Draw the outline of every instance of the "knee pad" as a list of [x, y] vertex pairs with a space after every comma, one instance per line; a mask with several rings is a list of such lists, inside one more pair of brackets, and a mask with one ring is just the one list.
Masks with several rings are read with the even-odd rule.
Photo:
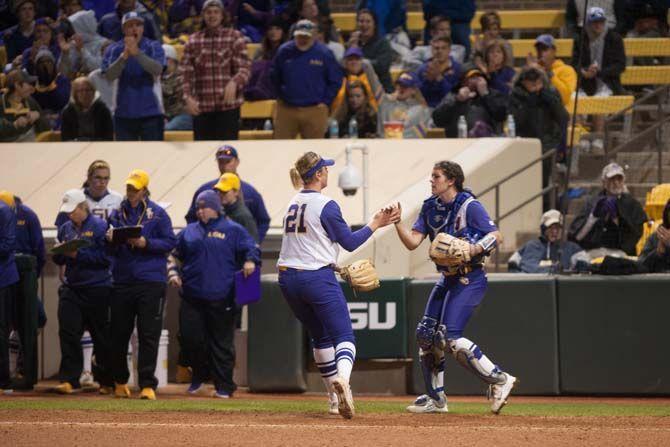
[[416, 331], [416, 335], [417, 343], [422, 351], [428, 352], [432, 349], [435, 337], [438, 322], [436, 319], [426, 316], [424, 316], [417, 326]]

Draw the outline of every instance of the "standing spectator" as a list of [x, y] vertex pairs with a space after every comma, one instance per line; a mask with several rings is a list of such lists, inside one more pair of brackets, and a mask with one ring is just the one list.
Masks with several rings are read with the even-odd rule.
[[[262, 243], [269, 228], [270, 218], [267, 211], [262, 197], [256, 189], [250, 184], [242, 180], [241, 183], [241, 191], [244, 202], [256, 221], [259, 235], [259, 243]], [[234, 147], [227, 145], [223, 145], [217, 149], [215, 158], [217, 162], [220, 175], [227, 173], [231, 173], [239, 175], [237, 172], [240, 162], [239, 156], [237, 151]], [[199, 193], [206, 190], [211, 190], [219, 181], [219, 176], [217, 178], [201, 185], [195, 193], [190, 207], [185, 218], [188, 224], [197, 221], [196, 210], [196, 199]]]
[[[621, 31], [625, 24], [626, 6], [627, 0], [588, 0], [588, 4], [589, 8], [594, 7], [598, 7], [603, 10], [606, 20], [606, 27], [611, 30]], [[582, 27], [585, 22], [584, 11], [584, 7], [587, 2], [587, 0], [568, 0], [566, 4], [566, 9], [565, 18], [568, 35], [573, 38], [578, 38], [581, 32]], [[586, 21], [588, 24], [588, 12]]]
[[666, 204], [663, 211], [663, 220], [654, 233], [651, 234], [646, 241], [639, 258], [640, 263], [645, 266], [650, 273], [670, 272], [670, 199]]
[[552, 209], [544, 213], [541, 218], [540, 231], [540, 236], [526, 243], [510, 257], [508, 263], [510, 272], [519, 273], [560, 273], [571, 268], [571, 257], [583, 249], [572, 241], [563, 241], [562, 237], [563, 225], [563, 216], [558, 210]]
[[[109, 81], [103, 73], [101, 69], [96, 69], [89, 73], [87, 77], [91, 81], [99, 95], [99, 97], [106, 105], [112, 114], [114, 114], [115, 106], [115, 81]], [[101, 49], [101, 54], [104, 54], [107, 48], [113, 42], [107, 40], [105, 45]]]
[[395, 83], [395, 91], [391, 94], [384, 94], [380, 102], [377, 117], [377, 131], [380, 138], [387, 138], [385, 129], [386, 125], [393, 122], [402, 124], [402, 138], [423, 138], [430, 119], [430, 110], [420, 92], [420, 81], [414, 73], [409, 73], [405, 72], [400, 75]]
[[503, 39], [500, 33], [502, 26], [501, 19], [498, 13], [494, 11], [490, 11], [483, 14], [480, 18], [480, 22], [482, 34], [475, 37], [472, 59], [476, 65], [485, 65], [484, 57], [486, 49], [491, 42], [496, 41], [500, 41], [505, 49], [504, 53], [506, 57], [505, 62], [506, 65], [513, 66], [514, 57], [512, 48], [508, 41]]
[[[138, 382], [141, 399], [156, 400], [155, 391], [158, 381], [154, 375], [162, 327], [167, 277], [167, 257], [174, 247], [176, 242], [170, 218], [163, 208], [149, 199], [149, 176], [144, 170], [132, 170], [126, 182], [126, 196], [119, 209], [113, 211], [109, 219], [110, 225], [115, 228], [138, 225], [142, 227], [140, 237], [129, 239], [125, 243], [112, 245], [111, 250], [114, 256], [113, 278], [114, 290], [112, 296], [111, 311], [112, 369], [115, 385], [115, 396], [125, 398], [130, 397], [130, 391], [127, 385], [129, 374], [127, 362], [128, 345], [136, 320], [139, 340], [138, 371]], [[111, 235], [108, 231], [108, 241]]]
[[516, 72], [512, 66], [508, 65], [509, 58], [507, 56], [506, 49], [501, 40], [492, 40], [486, 47], [483, 54], [483, 63], [479, 68], [487, 74], [489, 80], [489, 84], [492, 90], [496, 90], [506, 95], [510, 94], [513, 82]]
[[80, 382], [83, 366], [83, 358], [81, 339], [85, 329], [89, 331], [93, 340], [98, 368], [96, 378], [104, 389], [110, 390], [113, 385], [109, 367], [110, 342], [109, 333], [109, 311], [111, 291], [111, 258], [107, 255], [105, 245], [105, 234], [108, 226], [106, 222], [90, 213], [84, 193], [78, 189], [66, 191], [59, 212], [67, 214], [69, 219], [58, 230], [57, 243], [66, 243], [75, 239], [87, 241], [90, 245], [86, 247], [54, 255], [53, 260], [57, 265], [65, 267], [64, 281], [59, 290], [58, 322], [61, 353], [61, 363], [59, 371], [60, 384], [54, 390], [62, 394], [71, 394], [81, 387]]
[[2, 201], [0, 201], [0, 395], [12, 393], [10, 382], [9, 359], [9, 338], [11, 319], [11, 301], [14, 295], [13, 285], [18, 282], [19, 277], [14, 255], [16, 240], [16, 216], [12, 209]]
[[43, 115], [49, 122], [51, 129], [60, 129], [61, 117], [61, 112], [67, 104], [70, 98], [71, 85], [69, 79], [57, 72], [56, 65], [56, 59], [49, 49], [44, 47], [38, 53], [35, 58], [35, 67], [37, 79], [37, 83], [33, 97], [43, 110]]
[[3, 39], [7, 54], [7, 60], [13, 63], [15, 69], [20, 65], [20, 61], [16, 61], [16, 58], [21, 55], [24, 51], [32, 46], [34, 40], [35, 20], [35, 13], [36, 5], [35, 0], [16, 0], [14, 10], [18, 20], [18, 24], [9, 29], [4, 32]]
[[272, 62], [279, 48], [285, 42], [285, 33], [280, 19], [274, 18], [268, 25], [260, 47], [254, 55], [251, 67], [251, 72], [249, 81], [244, 90], [244, 98], [251, 101], [256, 100], [276, 99], [277, 93], [270, 77]]
[[48, 23], [42, 18], [35, 20], [34, 33], [34, 41], [30, 48], [26, 48], [21, 55], [21, 63], [15, 65], [16, 69], [20, 67], [28, 71], [30, 74], [35, 75], [36, 55], [43, 49], [49, 49], [57, 60], [60, 55], [60, 49], [57, 44], [54, 34], [54, 31]]
[[72, 96], [69, 102], [62, 111], [61, 141], [110, 141], [114, 140], [112, 114], [100, 98], [96, 98], [96, 91], [91, 81], [86, 77], [79, 77], [72, 82]]
[[433, 108], [437, 106], [442, 100], [459, 82], [461, 75], [461, 65], [456, 62], [450, 55], [450, 49], [451, 39], [446, 36], [434, 37], [431, 43], [431, 50], [433, 57], [419, 68], [417, 75], [420, 82], [420, 90], [429, 107]]
[[[415, 71], [425, 62], [432, 58], [432, 53], [431, 44], [426, 45], [417, 45], [409, 52], [403, 56], [403, 69], [407, 71]], [[441, 36], [451, 37], [451, 21], [446, 17], [438, 15], [430, 19], [430, 39]], [[450, 55], [458, 64], [463, 64], [465, 59], [465, 46], [452, 43], [450, 50]]]
[[130, 141], [137, 140], [150, 141], [163, 140], [164, 125], [160, 86], [160, 77], [165, 65], [165, 57], [162, 47], [158, 42], [144, 37], [144, 19], [133, 11], [124, 14], [123, 21], [124, 40], [115, 43], [108, 47], [103, 58], [102, 72], [109, 82], [117, 80], [114, 115], [115, 132], [117, 141]]
[[182, 77], [178, 70], [178, 59], [176, 51], [174, 47], [170, 45], [164, 44], [163, 48], [166, 58], [166, 68], [161, 77], [161, 83], [163, 102], [165, 110], [165, 130], [170, 131], [193, 130], [193, 119], [191, 115], [186, 112], [183, 94], [183, 82]]
[[233, 173], [224, 173], [220, 178], [216, 185], [212, 188], [218, 192], [226, 216], [243, 227], [257, 244], [259, 241], [259, 237], [256, 223], [251, 213], [244, 203], [241, 193], [241, 183], [239, 177]]
[[361, 49], [357, 47], [347, 49], [344, 59], [344, 76], [341, 87], [331, 105], [331, 109], [334, 115], [342, 106], [346, 107], [347, 95], [347, 85], [356, 81], [360, 82], [364, 88], [369, 106], [376, 112], [378, 108], [378, 102], [384, 93], [382, 86], [377, 76], [369, 62], [363, 58], [363, 54]]
[[386, 92], [392, 91], [392, 82], [390, 74], [390, 67], [393, 57], [393, 53], [390, 45], [384, 36], [379, 35], [376, 19], [373, 13], [370, 10], [362, 9], [357, 12], [357, 28], [351, 35], [347, 45], [349, 47], [357, 47], [361, 48], [366, 59], [370, 61]]
[[12, 142], [35, 141], [37, 133], [49, 130], [49, 125], [47, 121], [42, 115], [42, 111], [39, 105], [31, 95], [34, 93], [37, 78], [28, 74], [25, 70], [16, 69], [9, 72], [6, 78], [6, 85], [7, 91], [0, 96], [0, 142]]
[[243, 91], [249, 79], [251, 66], [246, 50], [246, 44], [244, 38], [240, 32], [230, 27], [231, 19], [219, 0], [208, 0], [203, 4], [202, 15], [205, 29], [191, 35], [185, 47], [180, 66], [183, 82], [184, 98], [187, 112], [193, 116], [194, 140], [238, 140], [240, 117], [240, 108], [243, 102]]
[[68, 19], [76, 33], [68, 41], [63, 34], [59, 34], [58, 41], [62, 56], [59, 61], [59, 71], [65, 75], [71, 77], [78, 73], [87, 74], [101, 67], [103, 59], [103, 53], [102, 49], [109, 41], [97, 33], [97, 23], [94, 11], [89, 11], [81, 10], [69, 16]]
[[151, 13], [140, 3], [135, 0], [118, 0], [115, 10], [105, 15], [99, 20], [98, 29], [98, 33], [104, 37], [114, 42], [118, 42], [126, 35], [123, 24], [125, 23], [124, 17], [129, 13], [134, 12], [136, 16], [140, 17], [145, 25], [144, 35], [149, 39], [159, 41], [162, 39], [160, 30], [155, 22]]
[[176, 247], [171, 258], [169, 281], [171, 285], [181, 289], [180, 324], [181, 343], [188, 362], [193, 368], [192, 382], [187, 392], [197, 395], [211, 370], [216, 390], [213, 397], [230, 398], [237, 388], [233, 380], [233, 370], [235, 362], [234, 337], [235, 322], [234, 273], [242, 268], [245, 276], [252, 274], [260, 262], [260, 249], [242, 226], [228, 219], [222, 211], [220, 199], [214, 191], [207, 190], [197, 196], [197, 213], [199, 222], [190, 224], [178, 234]]
[[[452, 27], [451, 38], [453, 43], [464, 46], [466, 50], [466, 59], [469, 58], [471, 46], [470, 40], [471, 28], [471, 22], [475, 14], [476, 9], [475, 0], [422, 0], [424, 18], [427, 24], [434, 17], [439, 15], [450, 18]], [[424, 29], [424, 41], [428, 41], [428, 30]]]
[[466, 120], [470, 137], [491, 136], [502, 133], [502, 124], [507, 115], [507, 97], [502, 93], [495, 90], [490, 90], [484, 73], [477, 68], [472, 68], [465, 71], [461, 85], [457, 92], [450, 93], [434, 111], [432, 116], [436, 126], [445, 128], [445, 133], [448, 138], [454, 138], [458, 136], [457, 124], [460, 116], [464, 116]]
[[[365, 85], [360, 80], [354, 80], [346, 84], [345, 92], [346, 100], [339, 108], [334, 111], [333, 116], [338, 121], [339, 135], [341, 139], [347, 137], [352, 138], [358, 137], [363, 138], [377, 138], [377, 115], [373, 106]], [[356, 121], [358, 134], [354, 135], [349, 135], [349, 124], [354, 117]]]
[[335, 97], [340, 86], [342, 75], [340, 67], [332, 53], [327, 47], [314, 39], [315, 27], [310, 20], [302, 20], [297, 23], [293, 39], [281, 46], [274, 60], [271, 70], [271, 76], [279, 97], [277, 105], [274, 139], [294, 139], [299, 133], [303, 139], [322, 138], [326, 130], [330, 104]]
[[357, 0], [356, 10], [365, 9], [371, 10], [377, 19], [378, 29], [379, 35], [385, 37], [386, 35], [399, 28], [402, 29], [406, 27], [407, 11], [407, 0]]
[[625, 184], [625, 176], [623, 168], [616, 163], [610, 163], [603, 168], [601, 177], [603, 188], [597, 195], [587, 198], [583, 208], [570, 227], [569, 238], [587, 250], [601, 248], [621, 250], [632, 257], [636, 254], [636, 245], [643, 232], [643, 224], [648, 219], [640, 203], [629, 193]]
[[549, 34], [544, 34], [537, 37], [535, 43], [536, 53], [536, 57], [529, 55], [527, 59], [528, 64], [537, 63], [546, 73], [549, 78], [552, 85], [556, 88], [560, 95], [564, 106], [568, 104], [573, 94], [575, 93], [577, 84], [577, 74], [572, 66], [566, 64], [560, 59], [556, 58], [556, 49], [554, 37]]

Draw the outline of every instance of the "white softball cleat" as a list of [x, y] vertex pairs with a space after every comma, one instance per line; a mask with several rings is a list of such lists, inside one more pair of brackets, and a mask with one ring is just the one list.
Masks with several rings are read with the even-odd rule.
[[501, 410], [507, 403], [507, 399], [518, 380], [517, 378], [505, 372], [506, 380], [503, 384], [491, 384], [489, 390], [489, 398], [493, 399], [491, 410], [494, 414], [499, 414]]
[[448, 413], [448, 407], [446, 399], [438, 401], [435, 400], [428, 395], [424, 394], [416, 398], [416, 400], [410, 405], [406, 407], [407, 411], [411, 413]]
[[331, 400], [333, 401], [329, 401], [329, 409], [328, 413], [331, 415], [339, 415], [339, 405], [337, 400]]
[[337, 395], [338, 401], [338, 411], [341, 416], [346, 419], [351, 419], [355, 415], [355, 411], [353, 399], [350, 387], [346, 380], [338, 376], [333, 382], [333, 388]]

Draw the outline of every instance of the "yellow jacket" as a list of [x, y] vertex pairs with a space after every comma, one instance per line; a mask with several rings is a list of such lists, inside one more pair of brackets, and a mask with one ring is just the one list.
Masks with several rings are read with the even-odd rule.
[[552, 74], [551, 79], [551, 83], [558, 91], [561, 97], [563, 105], [567, 105], [570, 101], [572, 95], [575, 91], [577, 86], [577, 75], [573, 67], [565, 64], [562, 60], [556, 59], [552, 65], [551, 70]]

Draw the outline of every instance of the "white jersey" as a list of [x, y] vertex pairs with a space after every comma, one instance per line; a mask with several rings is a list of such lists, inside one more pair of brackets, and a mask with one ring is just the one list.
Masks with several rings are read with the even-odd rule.
[[332, 199], [318, 192], [301, 192], [296, 194], [289, 204], [283, 222], [283, 229], [284, 233], [278, 262], [277, 266], [306, 270], [317, 270], [325, 266], [336, 263], [339, 251], [339, 245], [331, 241], [321, 222], [321, 214], [323, 209]]
[[92, 214], [106, 221], [113, 210], [120, 208], [121, 203], [123, 200], [123, 196], [117, 192], [110, 190], [109, 189], [107, 194], [97, 201], [88, 195], [84, 189], [84, 191], [88, 205]]

